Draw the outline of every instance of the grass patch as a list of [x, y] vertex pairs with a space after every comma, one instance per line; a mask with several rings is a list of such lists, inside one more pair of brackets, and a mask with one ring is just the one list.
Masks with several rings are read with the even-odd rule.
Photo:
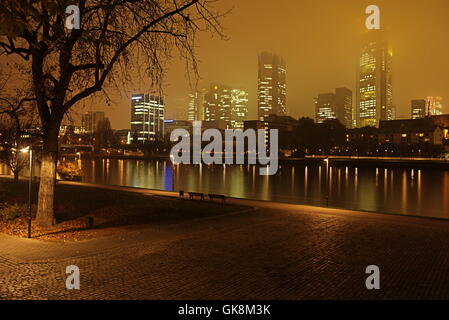
[[28, 206], [24, 204], [20, 204], [16, 203], [14, 204], [4, 203], [0, 203], [0, 221], [7, 221], [14, 220], [18, 218], [25, 217], [29, 212]]
[[[97, 230], [123, 226], [140, 225], [163, 225], [181, 223], [197, 219], [227, 214], [245, 209], [245, 207], [204, 201], [192, 201], [156, 196], [152, 196], [136, 193], [69, 185], [57, 184], [55, 206], [57, 219], [59, 223], [56, 227], [44, 230], [34, 226], [35, 232], [44, 238], [57, 238], [61, 234], [73, 232], [79, 233], [83, 231], [87, 234]], [[28, 184], [24, 182], [15, 183], [5, 179], [0, 179], [0, 202], [9, 207], [17, 205], [21, 208], [26, 207], [28, 200]], [[26, 218], [19, 218], [12, 221], [1, 222], [0, 231], [11, 234], [26, 235]], [[86, 230], [87, 217], [93, 217], [95, 228], [91, 230]], [[34, 184], [32, 199], [36, 204], [38, 185]], [[17, 231], [23, 227], [23, 232]]]

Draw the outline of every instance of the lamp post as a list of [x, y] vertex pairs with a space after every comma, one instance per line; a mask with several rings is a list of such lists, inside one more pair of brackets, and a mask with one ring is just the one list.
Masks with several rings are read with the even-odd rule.
[[29, 155], [29, 193], [28, 198], [29, 206], [28, 227], [28, 237], [30, 240], [31, 236], [32, 214], [32, 194], [31, 196], [32, 190], [32, 180], [33, 172], [32, 159], [33, 161], [32, 155], [32, 151], [31, 144], [30, 146], [21, 150], [20, 151], [24, 153], [28, 153]]
[[175, 180], [174, 182], [175, 178], [176, 170], [176, 166], [174, 162], [174, 158], [173, 154], [170, 154], [170, 158], [172, 163], [172, 192], [175, 192]]
[[326, 164], [326, 205], [328, 208], [329, 204], [329, 190], [330, 186], [329, 179], [329, 159], [327, 158], [325, 158], [324, 161]]
[[82, 169], [81, 165], [82, 167], [81, 154], [82, 153], [78, 152], [75, 154], [78, 156], [78, 160], [77, 160], [79, 163], [79, 168], [80, 170]]

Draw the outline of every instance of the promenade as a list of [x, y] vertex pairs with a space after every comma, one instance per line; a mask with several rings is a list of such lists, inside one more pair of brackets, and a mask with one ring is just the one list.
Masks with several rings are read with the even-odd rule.
[[[230, 214], [163, 226], [138, 226], [122, 227], [122, 232], [109, 237], [71, 243], [59, 243], [22, 239], [0, 234], [0, 299], [449, 299], [449, 221], [321, 208], [279, 203], [239, 200], [229, 200], [236, 204], [249, 206], [253, 209]], [[81, 290], [67, 290], [65, 286], [65, 270], [67, 265], [78, 265], [81, 273]], [[365, 267], [376, 264], [380, 268], [381, 290], [367, 290], [365, 286]], [[173, 193], [127, 188], [122, 189], [152, 195], [174, 196]], [[106, 190], [119, 188], [101, 186]]]

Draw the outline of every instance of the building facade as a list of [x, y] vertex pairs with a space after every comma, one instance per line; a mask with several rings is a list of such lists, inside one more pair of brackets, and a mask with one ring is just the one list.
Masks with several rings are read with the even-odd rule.
[[81, 130], [86, 133], [92, 134], [96, 131], [98, 122], [102, 121], [106, 118], [105, 116], [105, 112], [97, 111], [90, 111], [85, 113], [84, 113], [81, 118]]
[[[285, 155], [290, 156], [291, 154], [290, 150], [284, 150], [282, 147], [282, 141], [283, 137], [293, 133], [297, 126], [298, 121], [293, 118], [289, 116], [281, 116], [271, 115], [266, 117], [264, 121], [254, 120], [244, 121], [244, 130], [252, 129], [256, 131], [261, 130], [265, 130], [264, 139], [263, 137], [266, 150], [269, 150], [270, 142], [270, 130], [277, 130], [279, 139], [279, 152]], [[253, 154], [255, 154], [257, 150], [253, 150]], [[257, 139], [259, 139], [259, 135], [257, 135]]]
[[246, 120], [248, 109], [248, 95], [246, 91], [239, 89], [234, 89], [228, 86], [217, 84], [211, 84], [209, 90], [204, 97], [204, 121], [215, 121], [222, 120], [226, 123], [227, 129], [243, 129], [243, 121]]
[[171, 134], [174, 130], [178, 129], [182, 129], [186, 130], [191, 136], [192, 132], [192, 121], [180, 120], [164, 120], [164, 135], [166, 139], [170, 139]]
[[320, 94], [314, 99], [315, 103], [315, 119], [317, 123], [323, 123], [325, 120], [338, 119], [345, 127], [349, 128], [353, 128], [352, 117], [353, 110], [352, 97], [352, 90], [345, 88], [337, 88], [335, 93], [326, 93]]
[[244, 129], [244, 121], [246, 120], [248, 112], [248, 94], [246, 91], [239, 89], [232, 89], [231, 94], [231, 106], [232, 110], [231, 111], [231, 129]]
[[347, 88], [337, 88], [335, 95], [335, 102], [336, 118], [347, 128], [353, 128], [353, 95], [351, 90]]
[[285, 60], [281, 57], [264, 51], [263, 53], [259, 54], [258, 61], [258, 119], [263, 121], [265, 117], [273, 114], [275, 115], [282, 116], [287, 115], [286, 96], [286, 92], [287, 88], [286, 83], [286, 65]]
[[394, 120], [395, 114], [392, 97], [392, 58], [393, 54], [383, 31], [377, 30], [372, 30], [364, 36], [359, 58], [356, 98], [357, 120], [357, 126], [361, 127], [368, 126], [378, 126], [380, 120]]
[[427, 113], [426, 110], [427, 103], [426, 100], [421, 99], [419, 100], [412, 100], [411, 103], [411, 118], [414, 119], [418, 119], [425, 118]]
[[336, 119], [335, 93], [324, 93], [318, 95], [315, 99], [315, 105], [316, 123], [322, 123], [327, 120]]
[[133, 94], [131, 100], [131, 126], [130, 137], [132, 142], [137, 142], [136, 139], [140, 142], [153, 141], [164, 136], [164, 129], [165, 106], [163, 97], [157, 95], [147, 94]]
[[192, 92], [189, 96], [188, 113], [188, 118], [186, 118], [190, 121], [200, 121], [204, 120], [204, 105], [205, 93], [205, 89], [201, 89], [203, 90], [198, 90], [193, 93]]
[[224, 120], [230, 127], [231, 117], [231, 87], [219, 84], [211, 84], [209, 90], [205, 95], [204, 104], [204, 120], [207, 121]]
[[408, 144], [412, 144], [427, 143], [437, 145], [443, 144], [444, 138], [444, 128], [440, 127], [430, 118], [425, 118], [423, 119], [412, 119], [388, 121], [380, 121], [379, 130], [379, 143]]
[[442, 102], [443, 98], [441, 97], [428, 96], [426, 99], [426, 116], [442, 115], [443, 113], [443, 106]]

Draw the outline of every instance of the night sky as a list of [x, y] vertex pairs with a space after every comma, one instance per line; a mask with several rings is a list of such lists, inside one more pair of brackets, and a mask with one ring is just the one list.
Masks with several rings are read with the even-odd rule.
[[[198, 57], [201, 62], [200, 69], [203, 83], [216, 82], [244, 89], [249, 92], [249, 118], [255, 118], [257, 105], [257, 54], [261, 51], [270, 51], [281, 55], [287, 60], [287, 106], [289, 115], [294, 117], [313, 116], [314, 109], [313, 98], [318, 94], [332, 91], [337, 87], [347, 87], [355, 91], [356, 75], [360, 37], [365, 30], [365, 8], [373, 3], [381, 8], [381, 27], [388, 31], [393, 49], [393, 97], [398, 117], [410, 117], [410, 99], [422, 99], [429, 95], [443, 96], [444, 113], [449, 113], [449, 1], [445, 0], [337, 0], [220, 0], [215, 7], [223, 11], [234, 9], [222, 20], [228, 40], [224, 41], [207, 33], [201, 35], [198, 41]], [[175, 59], [168, 73], [164, 87], [167, 104], [166, 118], [186, 119], [189, 87], [183, 63]], [[115, 129], [129, 128], [131, 94], [148, 90], [146, 84], [136, 82], [134, 91], [115, 97], [111, 106], [107, 108], [103, 98], [97, 98], [94, 102], [88, 101], [76, 109], [80, 112], [87, 110], [103, 110], [107, 112]]]
[[[216, 81], [246, 89], [250, 95], [250, 118], [255, 118], [257, 105], [257, 53], [263, 50], [272, 51], [284, 56], [287, 61], [287, 104], [289, 115], [294, 117], [314, 115], [313, 97], [319, 93], [333, 91], [335, 87], [346, 86], [355, 92], [356, 77], [360, 36], [365, 30], [365, 8], [371, 4], [377, 4], [381, 11], [381, 27], [389, 32], [393, 49], [393, 74], [394, 104], [398, 107], [397, 116], [408, 117], [410, 112], [410, 100], [432, 95], [444, 96], [444, 112], [449, 114], [449, 0], [432, 0], [428, 1], [414, 0], [363, 1], [359, 0], [276, 0], [221, 0], [221, 8], [235, 8], [223, 22], [230, 41], [221, 41], [205, 35], [199, 41], [199, 57], [202, 62], [200, 72], [205, 81]], [[169, 73], [166, 90], [167, 98], [167, 116], [179, 117], [185, 114], [189, 87], [181, 73], [182, 67], [176, 67]]]

